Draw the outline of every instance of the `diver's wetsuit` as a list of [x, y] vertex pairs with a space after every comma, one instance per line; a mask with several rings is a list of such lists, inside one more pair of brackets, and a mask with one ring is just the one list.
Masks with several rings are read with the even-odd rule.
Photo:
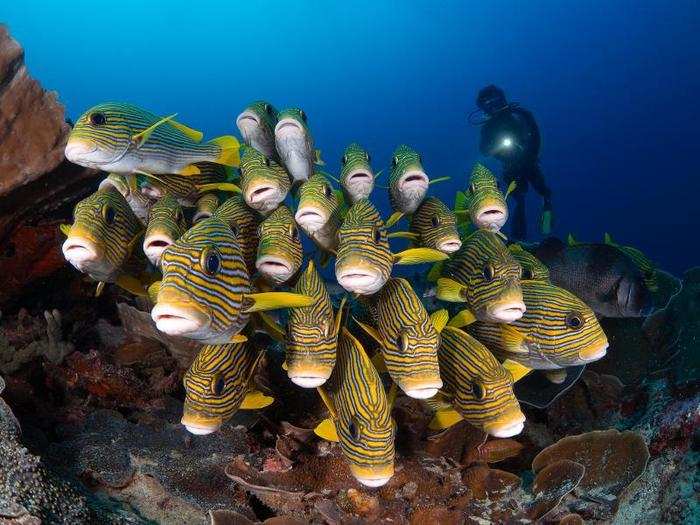
[[[507, 186], [515, 179], [517, 186], [512, 195], [516, 201], [511, 235], [516, 239], [526, 239], [527, 225], [525, 209], [525, 196], [530, 183], [536, 192], [544, 198], [543, 211], [551, 211], [551, 192], [545, 182], [539, 165], [540, 133], [534, 118], [530, 112], [514, 104], [511, 104], [491, 115], [481, 128], [480, 152], [486, 156], [493, 156], [502, 162], [504, 167], [503, 175]], [[504, 146], [504, 139], [510, 139], [510, 146]]]

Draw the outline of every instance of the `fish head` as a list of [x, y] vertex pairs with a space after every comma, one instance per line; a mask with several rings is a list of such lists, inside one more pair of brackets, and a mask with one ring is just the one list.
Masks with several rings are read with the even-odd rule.
[[62, 246], [63, 255], [75, 268], [99, 281], [112, 282], [119, 270], [131, 254], [132, 243], [142, 230], [142, 226], [124, 198], [115, 188], [109, 186], [84, 199], [77, 204], [74, 211], [74, 220], [66, 239]]
[[290, 312], [285, 341], [285, 351], [288, 376], [293, 383], [304, 388], [314, 388], [322, 385], [330, 378], [335, 362], [335, 355], [337, 343], [337, 335], [334, 329], [333, 319], [326, 316], [322, 319], [317, 319], [315, 323], [310, 322], [306, 319], [302, 320], [297, 318]]
[[244, 295], [250, 292], [250, 280], [240, 247], [230, 227], [215, 216], [197, 223], [174, 243], [165, 249], [161, 257], [161, 269], [163, 276], [156, 303], [150, 314], [159, 330], [169, 335], [181, 336], [208, 343], [224, 343], [246, 324], [249, 315], [241, 311]]
[[518, 244], [511, 244], [508, 248], [514, 258], [521, 265], [521, 281], [528, 281], [533, 280], [538, 281], [544, 281], [548, 282], [550, 279], [548, 268], [538, 259], [535, 256]]
[[127, 175], [111, 173], [98, 185], [98, 190], [108, 189], [110, 187], [114, 188], [121, 193], [136, 216], [143, 224], [147, 224], [149, 212], [153, 202], [147, 193], [142, 190], [138, 178], [134, 175]]
[[285, 198], [290, 188], [289, 176], [282, 167], [258, 151], [250, 147], [243, 147], [241, 157], [241, 175], [240, 184], [246, 204], [260, 213], [267, 214], [275, 209]]
[[439, 343], [439, 335], [434, 328], [415, 316], [415, 324], [406, 324], [397, 331], [389, 331], [380, 326], [380, 331], [385, 337], [385, 346], [383, 350], [384, 361], [393, 379], [407, 396], [418, 399], [426, 399], [434, 396], [443, 385], [440, 375], [437, 354]]
[[405, 145], [397, 147], [392, 157], [391, 170], [389, 184], [392, 201], [399, 210], [405, 213], [413, 213], [426, 196], [429, 185], [429, 178], [423, 167], [420, 154]]
[[496, 232], [505, 224], [508, 218], [508, 208], [504, 197], [499, 189], [495, 175], [483, 165], [477, 163], [471, 174], [469, 186], [466, 192], [470, 203], [469, 210], [472, 223], [478, 228]]
[[274, 145], [274, 131], [277, 120], [277, 111], [270, 103], [263, 101], [255, 101], [248, 106], [237, 116], [236, 123], [245, 143], [267, 156], [272, 156], [275, 150]]
[[297, 223], [306, 233], [310, 235], [322, 228], [337, 214], [340, 204], [327, 177], [321, 173], [315, 173], [299, 187], [299, 204], [295, 215], [295, 219]]
[[160, 266], [160, 259], [164, 250], [175, 242], [187, 230], [184, 214], [182, 207], [174, 197], [167, 194], [152, 205], [149, 213], [149, 217], [143, 244], [143, 251], [151, 263], [156, 266]]
[[273, 211], [258, 227], [259, 242], [255, 267], [265, 279], [277, 285], [289, 281], [297, 272], [300, 268], [303, 256], [302, 246], [298, 228], [290, 211], [286, 206], [282, 205]]
[[368, 200], [364, 199], [357, 202], [351, 206], [338, 232], [338, 248], [335, 266], [335, 273], [338, 284], [349, 292], [364, 295], [370, 295], [377, 292], [389, 279], [393, 263], [393, 256], [390, 249], [386, 229], [376, 209]]
[[256, 354], [245, 342], [220, 345], [207, 345], [200, 350], [192, 364], [183, 377], [185, 392], [185, 398], [181, 422], [189, 432], [198, 435], [209, 434], [218, 430], [239, 408], [246, 394], [250, 370], [256, 359]]
[[350, 201], [353, 202], [369, 197], [374, 187], [375, 175], [370, 165], [371, 159], [369, 153], [358, 144], [354, 143], [348, 146], [345, 150], [341, 162], [341, 166], [340, 183], [346, 194], [350, 197]]
[[[65, 150], [65, 155], [68, 160], [79, 165], [92, 168], [101, 169], [105, 166], [116, 163], [126, 155], [130, 148], [132, 141], [132, 136], [159, 119], [156, 116], [130, 104], [118, 103], [105, 103], [94, 106], [83, 114], [75, 123], [68, 138]], [[147, 122], [141, 129], [136, 129], [136, 124]]]
[[434, 197], [430, 197], [422, 202], [411, 219], [411, 231], [420, 235], [421, 244], [427, 247], [434, 248], [448, 254], [458, 251], [462, 244], [456, 225], [456, 220], [455, 216], [442, 201]]
[[617, 306], [623, 317], [642, 317], [650, 314], [653, 306], [653, 298], [648, 286], [648, 278], [639, 268], [635, 268], [627, 272], [621, 274], [616, 284], [615, 291], [615, 295]]

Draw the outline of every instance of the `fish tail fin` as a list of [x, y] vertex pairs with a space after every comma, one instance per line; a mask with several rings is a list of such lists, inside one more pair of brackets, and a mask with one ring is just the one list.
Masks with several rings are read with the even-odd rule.
[[238, 167], [240, 164], [240, 143], [236, 137], [228, 135], [218, 137], [211, 140], [210, 143], [218, 145], [221, 149], [220, 153], [214, 162], [228, 166]]

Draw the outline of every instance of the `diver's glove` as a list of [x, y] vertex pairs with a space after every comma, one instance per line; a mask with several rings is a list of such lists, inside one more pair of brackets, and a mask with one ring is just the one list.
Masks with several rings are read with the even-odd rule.
[[541, 233], [544, 235], [550, 235], [552, 228], [552, 219], [553, 219], [551, 210], [544, 210], [541, 215]]

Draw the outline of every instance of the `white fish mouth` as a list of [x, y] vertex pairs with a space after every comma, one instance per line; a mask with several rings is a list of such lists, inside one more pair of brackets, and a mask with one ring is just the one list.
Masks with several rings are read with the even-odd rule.
[[477, 214], [475, 221], [478, 228], [484, 228], [493, 231], [498, 231], [504, 225], [507, 220], [507, 213], [503, 208], [493, 206], [492, 207], [488, 207]]
[[509, 323], [520, 319], [526, 311], [526, 307], [523, 301], [512, 301], [506, 303], [500, 304], [488, 311], [487, 315], [491, 321]]
[[378, 291], [383, 286], [384, 281], [377, 273], [373, 273], [365, 270], [357, 269], [350, 269], [336, 273], [336, 278], [339, 285], [343, 287], [346, 291], [363, 295], [369, 295]]
[[183, 308], [176, 305], [157, 303], [151, 311], [151, 316], [158, 330], [169, 335], [180, 336], [186, 336], [198, 332], [208, 325], [210, 319], [205, 314], [195, 311], [191, 308]]
[[276, 193], [276, 189], [273, 185], [262, 184], [260, 185], [254, 186], [248, 190], [247, 195], [247, 201], [251, 204], [260, 204], [274, 197]]
[[289, 137], [297, 137], [305, 135], [304, 131], [302, 127], [295, 119], [291, 118], [286, 118], [279, 121], [275, 127], [275, 135], [278, 140], [283, 139]]
[[289, 375], [290, 380], [295, 384], [303, 388], [315, 388], [320, 386], [324, 384], [327, 380], [329, 376], [327, 375], [322, 376], [302, 375]]
[[275, 280], [280, 281], [286, 280], [292, 276], [293, 270], [291, 264], [282, 258], [274, 256], [264, 256], [256, 259], [256, 267], [259, 272]]
[[462, 244], [461, 240], [457, 239], [448, 239], [438, 243], [437, 249], [445, 253], [453, 253], [459, 250]]
[[254, 112], [246, 110], [237, 117], [236, 123], [238, 128], [243, 132], [243, 129], [258, 127], [261, 125], [260, 119]]
[[122, 159], [126, 154], [128, 150], [128, 145], [124, 145], [123, 149], [119, 151], [115, 151], [113, 155], [106, 157], [106, 150], [101, 150], [95, 141], [87, 139], [69, 139], [65, 148], [64, 155], [70, 162], [88, 167], [97, 167], [114, 163]]
[[439, 387], [427, 387], [423, 388], [417, 388], [405, 389], [404, 392], [407, 396], [417, 399], [426, 399], [432, 397], [438, 393]]
[[145, 254], [151, 263], [157, 266], [159, 266], [162, 255], [166, 248], [176, 242], [170, 237], [163, 234], [156, 234], [148, 236], [144, 239], [143, 248]]
[[198, 213], [197, 211], [193, 217], [192, 221], [193, 225], [201, 221], [209, 218], [212, 216], [212, 212], [208, 211], [198, 211]]
[[403, 175], [399, 181], [398, 186], [399, 190], [403, 192], [410, 192], [427, 191], [429, 184], [428, 176], [422, 171], [418, 170], [410, 170]]
[[183, 425], [187, 431], [195, 435], [207, 435], [216, 432], [219, 428], [209, 428], [199, 427], [191, 425]]
[[81, 270], [88, 264], [96, 262], [98, 258], [98, 254], [94, 242], [86, 238], [74, 236], [69, 236], [62, 246], [62, 251], [65, 259], [78, 269]]
[[524, 422], [516, 422], [509, 425], [488, 430], [489, 434], [497, 438], [508, 438], [520, 434], [524, 428]]
[[298, 209], [295, 215], [295, 221], [308, 232], [312, 232], [322, 227], [327, 221], [327, 216], [320, 209], [310, 206], [303, 206]]
[[373, 488], [380, 487], [386, 484], [391, 478], [391, 476], [386, 476], [384, 477], [371, 478], [361, 477], [356, 477], [357, 481], [366, 486]]

